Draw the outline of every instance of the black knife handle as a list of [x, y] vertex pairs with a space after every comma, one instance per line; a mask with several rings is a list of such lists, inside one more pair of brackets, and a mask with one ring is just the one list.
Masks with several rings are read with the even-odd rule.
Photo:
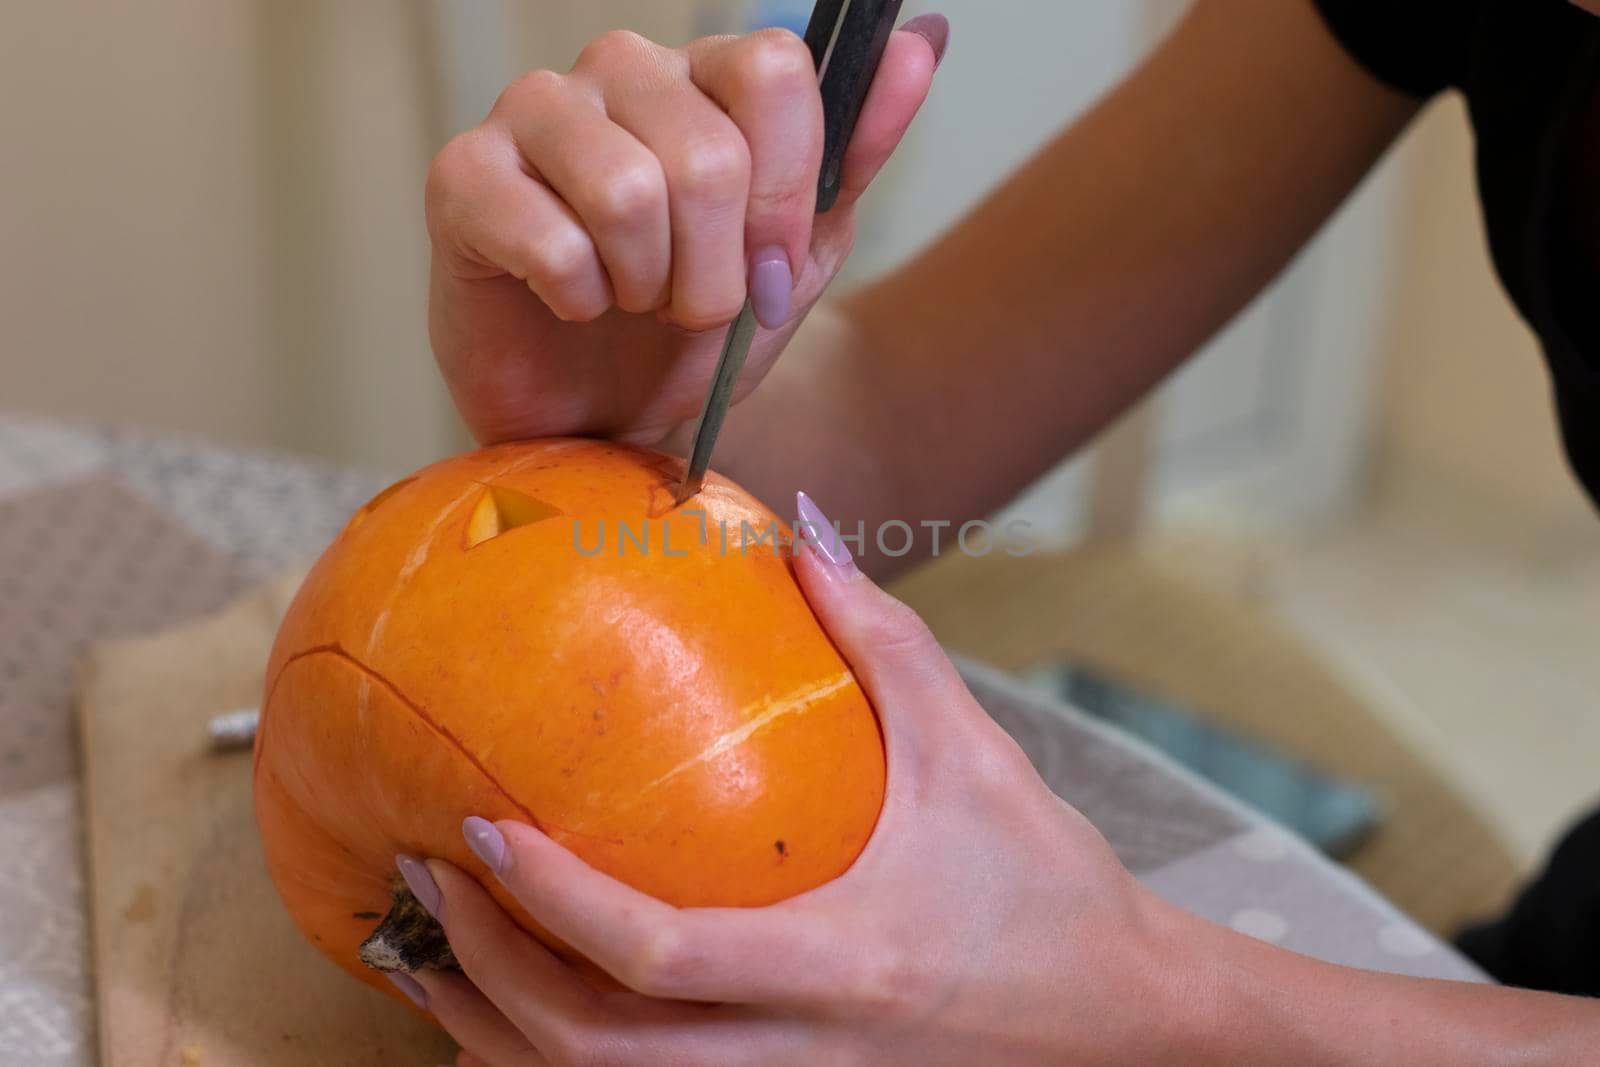
[[[820, 215], [831, 210], [839, 198], [844, 159], [904, 0], [818, 0], [805, 38], [821, 74], [821, 90], [825, 120], [825, 143], [816, 210]], [[849, 3], [840, 26], [840, 13]]]

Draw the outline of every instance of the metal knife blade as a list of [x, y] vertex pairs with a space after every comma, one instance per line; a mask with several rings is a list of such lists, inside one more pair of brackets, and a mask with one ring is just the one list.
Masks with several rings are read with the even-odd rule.
[[[805, 38], [818, 68], [826, 122], [824, 156], [819, 182], [817, 213], [830, 211], [839, 196], [843, 159], [904, 0], [818, 0]], [[758, 327], [752, 304], [748, 300], [729, 330], [699, 420], [685, 476], [674, 497], [679, 506], [700, 492], [740, 374], [746, 361]]]
[[700, 417], [685, 477], [677, 491], [675, 501], [679, 506], [701, 491], [717, 440], [733, 398], [733, 393], [757, 332], [758, 325], [752, 303], [747, 300], [740, 314], [729, 329]]

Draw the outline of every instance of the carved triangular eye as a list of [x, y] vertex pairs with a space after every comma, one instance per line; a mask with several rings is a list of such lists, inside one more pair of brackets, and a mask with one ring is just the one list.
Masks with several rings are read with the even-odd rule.
[[476, 504], [468, 523], [466, 535], [466, 547], [470, 549], [510, 531], [559, 516], [561, 512], [550, 504], [515, 490], [503, 487], [486, 487]]
[[349, 532], [358, 526], [386, 501], [419, 479], [415, 475], [404, 479], [383, 490], [356, 512], [347, 525], [345, 532]]

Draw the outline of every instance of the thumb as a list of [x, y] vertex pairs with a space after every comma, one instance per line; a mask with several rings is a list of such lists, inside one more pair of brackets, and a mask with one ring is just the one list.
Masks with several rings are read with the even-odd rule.
[[930, 92], [935, 71], [944, 57], [950, 34], [950, 24], [944, 16], [931, 14], [913, 18], [891, 36], [843, 161], [839, 206], [848, 208], [860, 198], [898, 147]]
[[983, 717], [947, 655], [916, 611], [887, 593], [858, 569], [838, 530], [804, 492], [797, 496], [798, 521], [795, 528], [796, 570], [809, 603], [873, 702], [891, 747], [897, 736], [905, 741], [913, 734], [923, 738], [974, 713]]

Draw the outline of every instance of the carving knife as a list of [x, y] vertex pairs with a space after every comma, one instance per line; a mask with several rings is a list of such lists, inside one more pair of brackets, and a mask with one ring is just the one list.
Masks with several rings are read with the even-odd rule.
[[[818, 0], [805, 37], [818, 69], [825, 116], [825, 143], [816, 210], [825, 215], [838, 200], [844, 157], [904, 0]], [[748, 300], [728, 333], [700, 416], [685, 476], [675, 495], [680, 505], [700, 492], [740, 374], [758, 330], [753, 305]]]

